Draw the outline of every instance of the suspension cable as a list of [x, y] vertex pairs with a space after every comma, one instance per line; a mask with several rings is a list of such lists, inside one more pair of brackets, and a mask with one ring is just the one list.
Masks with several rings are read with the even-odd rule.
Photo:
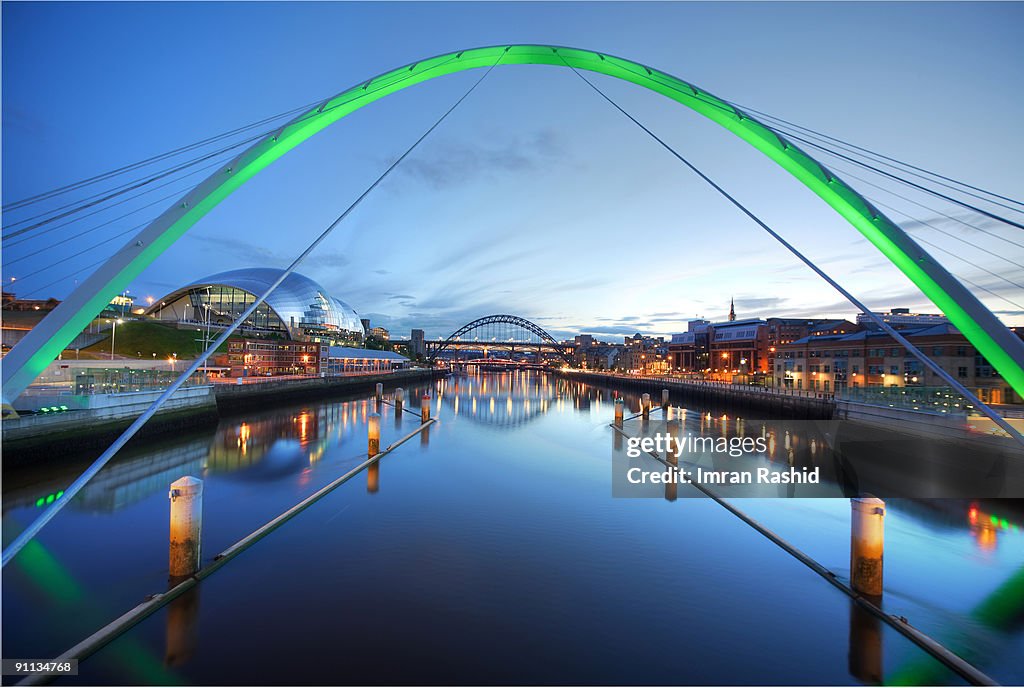
[[25, 294], [25, 298], [43, 293], [48, 289], [64, 282], [68, 279], [85, 271], [98, 266], [109, 260], [110, 256], [106, 256], [96, 261], [64, 275], [44, 285], [33, 289]]
[[[796, 129], [845, 147], [846, 150], [853, 149], [865, 154], [875, 156], [891, 163], [923, 173], [1011, 203], [1024, 207], [1024, 201], [1005, 196], [906, 162], [823, 133], [765, 112], [730, 101], [731, 105], [783, 124]], [[1020, 211], [1015, 208], [957, 189], [948, 185], [942, 185], [958, 191], [1012, 210]], [[914, 175], [924, 179], [922, 175]]]
[[999, 414], [982, 401], [954, 377], [933, 361], [877, 314], [872, 311], [813, 262], [731, 195], [673, 148], [620, 106], [580, 72], [562, 59], [566, 65], [591, 88], [616, 109], [635, 124], [724, 197], [835, 289], [871, 319], [884, 331], [937, 375], [943, 379], [991, 419], [1013, 439], [1024, 446], [1024, 436], [1011, 425]]
[[855, 174], [844, 168], [833, 166], [834, 169], [843, 173], [843, 175], [859, 181], [921, 208], [935, 213], [951, 221], [1003, 241], [1020, 248], [1024, 248], [1024, 243], [1019, 243], [989, 230], [949, 214], [891, 190]]
[[360, 203], [444, 121], [480, 84], [500, 62], [506, 52], [502, 52], [497, 59], [471, 87], [368, 187], [320, 234], [230, 326], [142, 413], [65, 491], [63, 499], [55, 501], [3, 550], [0, 568], [5, 567], [29, 541], [97, 474], [155, 413], [203, 364], [212, 352], [221, 346], [233, 333], [333, 231], [339, 225], [343, 222]]
[[[919, 190], [930, 194], [995, 220], [1020, 229], [1024, 229], [1024, 224], [1020, 223], [940, 192], [894, 174], [878, 167], [836, 151], [826, 151], [832, 155]], [[796, 134], [790, 133], [787, 136], [815, 148], [825, 150], [820, 144]]]
[[[9, 250], [13, 247], [33, 240], [48, 233], [82, 220], [93, 215], [101, 213], [147, 194], [208, 170], [222, 164], [218, 161], [166, 182], [134, 196], [95, 211], [85, 216], [80, 217], [61, 224], [48, 227], [31, 235], [11, 242], [4, 250]], [[196, 186], [190, 182], [187, 186], [114, 218], [106, 220], [89, 228], [61, 239], [64, 241], [73, 240], [162, 202], [179, 196]], [[36, 253], [31, 253], [10, 261], [7, 264], [12, 264]], [[49, 242], [44, 246], [44, 250], [51, 247], [53, 243]]]
[[[927, 221], [915, 218], [904, 212], [894, 207], [869, 196], [864, 196], [873, 203], [905, 217], [914, 222], [930, 228], [939, 233], [969, 246], [1010, 264], [1017, 268], [1024, 269], [1024, 265], [1004, 256], [972, 243], [952, 233], [939, 228]], [[1003, 276], [995, 275], [1009, 284], [1020, 289], [1024, 290], [1024, 286], [1018, 284]]]
[[100, 174], [40, 193], [3, 205], [3, 211], [14, 210], [58, 196], [155, 163], [230, 137], [251, 129], [288, 116], [296, 114], [315, 105], [323, 100], [319, 100], [260, 120], [201, 140]]
[[[149, 177], [127, 183], [130, 188], [116, 187], [117, 193], [107, 194], [112, 198], [126, 191], [143, 186], [178, 170], [186, 168], [222, 153], [281, 131], [283, 126], [275, 126], [256, 135], [210, 154], [204, 155]], [[364, 97], [365, 93], [361, 93], [327, 106], [331, 99], [325, 100], [320, 108], [311, 111], [284, 125], [284, 127], [295, 126], [303, 122], [346, 105], [353, 100]], [[59, 216], [49, 218], [41, 223], [44, 224], [67, 215], [76, 213], [85, 208], [103, 202], [107, 198], [102, 198], [94, 203], [89, 203], [73, 209]], [[453, 56], [442, 62], [433, 65], [423, 71], [428, 71], [441, 68], [458, 57]], [[391, 87], [414, 76], [413, 73], [409, 73], [396, 80], [388, 82], [386, 87]], [[101, 192], [88, 199], [93, 199], [108, 193]], [[37, 218], [55, 211], [48, 211], [36, 216]], [[371, 82], [367, 82], [363, 86], [364, 92]], [[71, 203], [60, 208], [67, 208], [75, 204]], [[29, 220], [23, 220], [11, 226], [23, 223]], [[422, 72], [418, 72], [415, 76], [422, 76]], [[377, 89], [370, 89], [371, 93]]]
[[[233, 144], [220, 150], [205, 154], [190, 162], [181, 164], [139, 181], [126, 184], [109, 193], [91, 197], [91, 199], [50, 217], [38, 221], [28, 226], [6, 234], [3, 239], [9, 239], [27, 233], [56, 221], [76, 214], [84, 210], [100, 205], [121, 195], [148, 185], [155, 181], [165, 178], [194, 165], [215, 158], [223, 153], [256, 141], [263, 136], [258, 135]], [[14, 227], [40, 218], [48, 213], [44, 213], [27, 219], [9, 224], [7, 228]], [[60, 208], [69, 208], [71, 204]]]
[[[962, 257], [957, 254], [918, 236], [917, 241], [969, 265], [999, 279], [1009, 282], [1006, 278]], [[1019, 309], [1024, 310], [1024, 305], [1019, 304], [1006, 297], [999, 294], [986, 287], [976, 283], [960, 275], [954, 275], [959, 279], [980, 290], [984, 291], [993, 296], [1006, 302]]]

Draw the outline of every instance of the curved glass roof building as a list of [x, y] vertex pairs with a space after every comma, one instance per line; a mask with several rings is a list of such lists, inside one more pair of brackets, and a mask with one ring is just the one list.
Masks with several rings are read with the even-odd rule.
[[[295, 340], [321, 341], [332, 344], [343, 344], [361, 340], [365, 334], [359, 316], [351, 306], [327, 293], [319, 283], [301, 274], [291, 273], [239, 328], [239, 334], [276, 335]], [[215, 274], [191, 283], [168, 294], [148, 307], [146, 314], [161, 320], [193, 326], [207, 326], [220, 329], [234, 322], [284, 271], [273, 268], [246, 268]]]

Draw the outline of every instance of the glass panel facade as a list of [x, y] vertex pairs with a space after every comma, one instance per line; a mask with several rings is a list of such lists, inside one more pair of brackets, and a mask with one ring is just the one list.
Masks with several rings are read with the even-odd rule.
[[[359, 316], [349, 305], [328, 294], [323, 287], [308, 277], [293, 272], [242, 325], [243, 332], [258, 334], [275, 334], [288, 339], [312, 341], [328, 344], [348, 345], [361, 343], [365, 334]], [[216, 274], [179, 289], [153, 304], [147, 312], [158, 317], [201, 326], [207, 324], [216, 329], [225, 327], [233, 322], [280, 277], [281, 270], [268, 268], [250, 268]]]

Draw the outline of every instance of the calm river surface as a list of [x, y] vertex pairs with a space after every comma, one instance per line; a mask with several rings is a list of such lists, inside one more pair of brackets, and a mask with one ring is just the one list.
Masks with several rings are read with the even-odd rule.
[[[113, 684], [757, 684], [961, 683], [903, 637], [851, 607], [846, 597], [719, 505], [680, 485], [678, 498], [612, 498], [613, 432], [613, 391], [533, 372], [458, 375], [407, 392], [410, 409], [426, 391], [439, 422], [383, 459], [377, 471], [361, 474], [261, 541], [196, 587], [81, 664], [79, 676], [62, 682]], [[365, 459], [367, 418], [375, 403], [363, 397], [270, 409], [222, 420], [216, 430], [130, 451], [102, 472], [3, 573], [3, 657], [52, 658], [150, 595], [167, 589], [168, 485], [185, 474], [205, 480], [203, 554], [205, 561]], [[885, 607], [960, 653], [1002, 683], [1024, 684], [1024, 516], [1015, 503], [892, 500], [886, 517]], [[733, 502], [844, 579], [848, 579], [850, 501], [841, 498], [747, 499]], [[70, 468], [4, 476], [3, 521], [5, 544], [76, 475]], [[382, 406], [382, 447], [416, 428], [419, 418]], [[711, 411], [728, 432], [737, 423], [760, 422], [711, 409], [686, 409], [694, 423]], [[782, 439], [791, 424], [774, 420], [769, 429]], [[637, 408], [637, 396], [626, 392], [627, 408]]]

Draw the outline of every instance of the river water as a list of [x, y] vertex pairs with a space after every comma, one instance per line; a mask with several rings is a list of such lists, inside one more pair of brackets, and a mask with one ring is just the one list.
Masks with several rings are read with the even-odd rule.
[[[425, 392], [438, 422], [385, 457], [377, 470], [358, 475], [80, 665], [80, 675], [57, 682], [92, 684], [760, 684], [963, 683], [902, 636], [852, 606], [845, 596], [728, 511], [684, 485], [674, 499], [612, 497], [612, 466], [624, 451], [609, 427], [616, 391], [562, 380], [543, 373], [511, 372], [453, 376], [407, 392], [407, 408], [417, 410]], [[216, 429], [132, 449], [101, 473], [3, 573], [3, 657], [52, 658], [150, 595], [167, 589], [168, 484], [185, 474], [204, 479], [203, 556], [205, 561], [365, 459], [367, 416], [377, 409], [373, 400], [361, 397], [276, 408], [223, 419]], [[1024, 683], [1024, 515], [1010, 501], [892, 500], [887, 504], [884, 607], [955, 650], [1002, 683]], [[850, 500], [822, 496], [734, 500], [738, 507], [847, 581], [849, 561]], [[5, 544], [75, 477], [68, 466], [4, 475], [3, 520]], [[382, 406], [382, 447], [418, 427], [418, 415]], [[717, 409], [689, 408], [693, 423], [710, 414], [725, 432], [759, 421]], [[810, 444], [801, 425], [780, 420], [763, 422], [778, 438]], [[623, 392], [628, 408], [637, 409], [637, 396]]]

